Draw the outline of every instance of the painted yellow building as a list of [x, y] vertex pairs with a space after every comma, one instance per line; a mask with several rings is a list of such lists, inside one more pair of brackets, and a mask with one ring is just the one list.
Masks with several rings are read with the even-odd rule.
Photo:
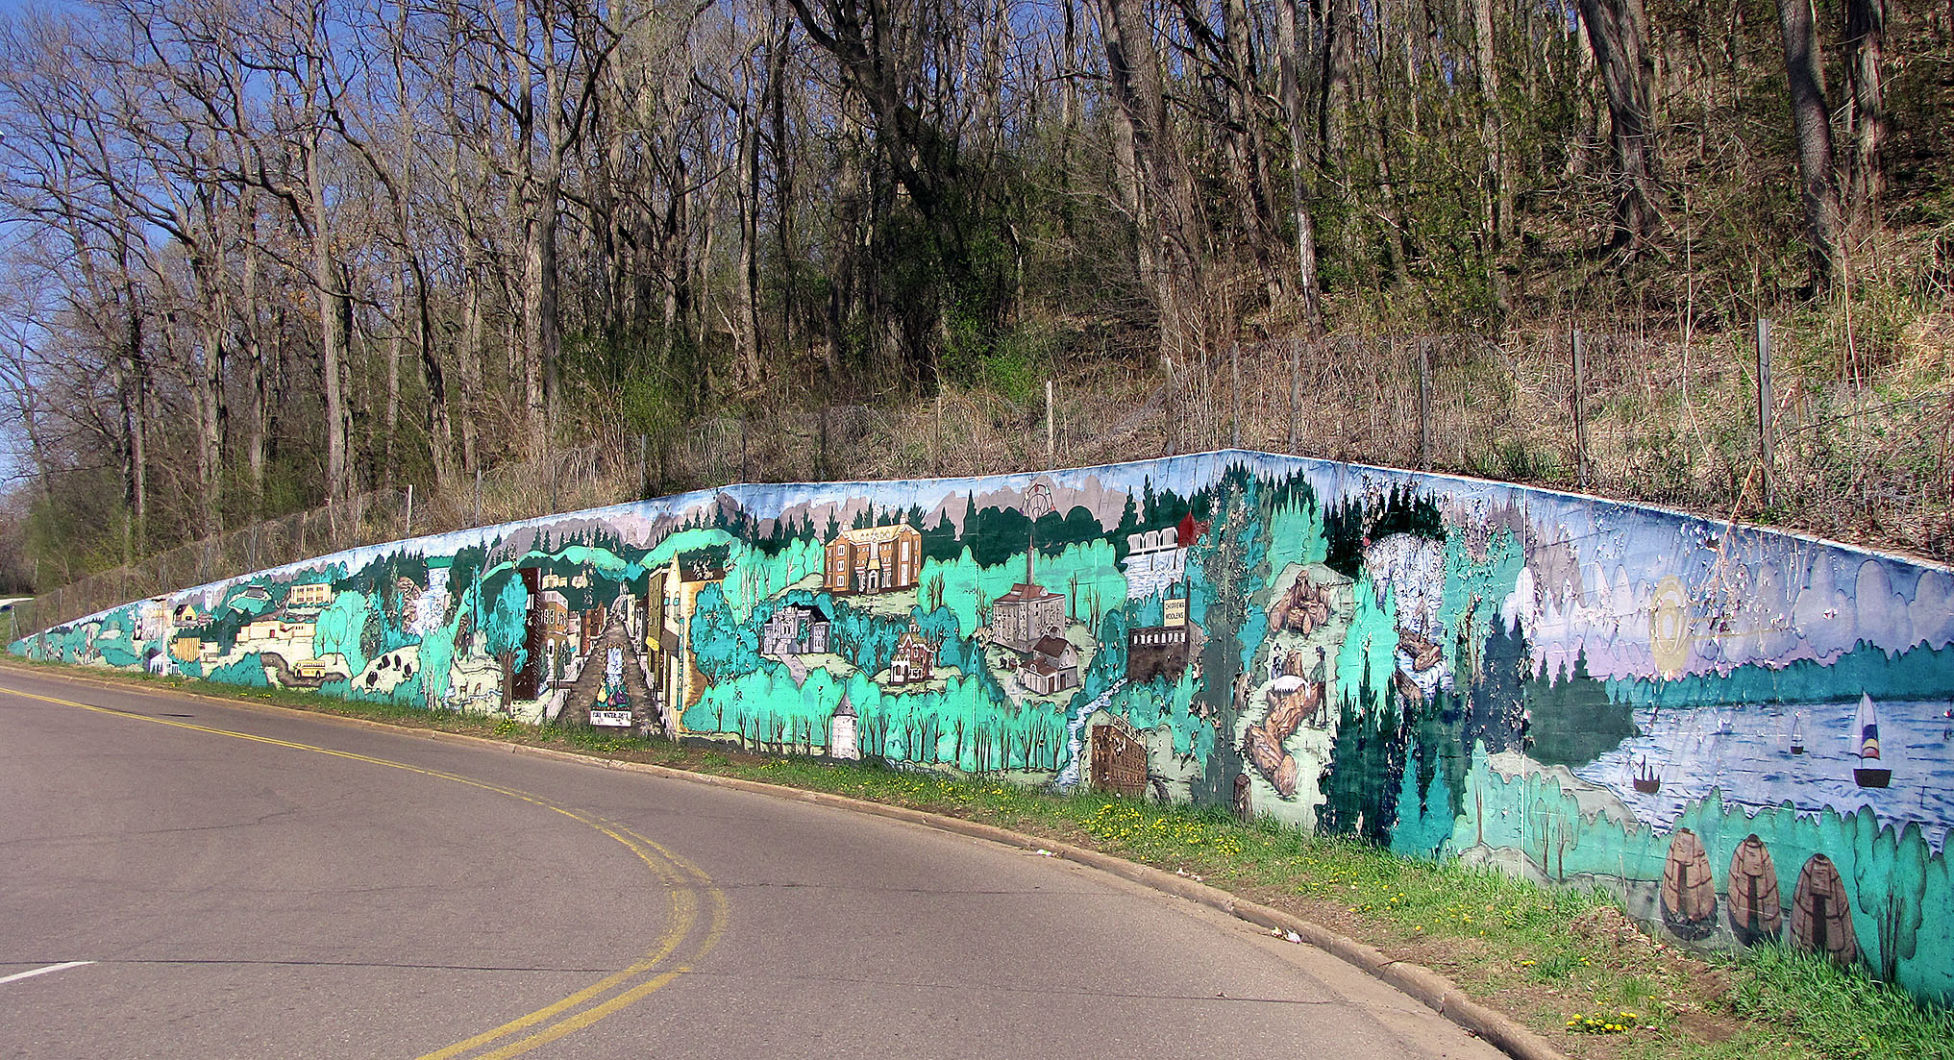
[[334, 597], [334, 590], [330, 583], [317, 582], [293, 584], [290, 588], [287, 601], [290, 606], [301, 607], [324, 607], [330, 605]]
[[648, 584], [645, 641], [645, 656], [651, 668], [666, 731], [675, 737], [684, 733], [681, 717], [685, 708], [698, 701], [707, 682], [697, 667], [690, 645], [690, 625], [697, 608], [697, 597], [707, 586], [721, 582], [725, 576], [723, 551], [703, 549], [675, 554], [671, 562], [649, 573]]

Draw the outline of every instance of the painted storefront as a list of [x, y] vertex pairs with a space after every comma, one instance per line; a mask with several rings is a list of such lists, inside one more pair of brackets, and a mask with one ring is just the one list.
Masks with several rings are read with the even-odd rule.
[[596, 725], [776, 753], [851, 758], [1231, 808], [1327, 833], [1359, 834], [1411, 856], [1460, 858], [1547, 882], [1608, 887], [1651, 927], [1704, 946], [1744, 946], [1772, 938], [1830, 953], [1928, 996], [1954, 1000], [1954, 887], [1944, 855], [1954, 796], [1954, 572], [1816, 541], [1588, 498], [1468, 480], [1232, 451], [1131, 464], [979, 479], [741, 486], [362, 549], [121, 607], [17, 642], [19, 655], [511, 717], [542, 725]]

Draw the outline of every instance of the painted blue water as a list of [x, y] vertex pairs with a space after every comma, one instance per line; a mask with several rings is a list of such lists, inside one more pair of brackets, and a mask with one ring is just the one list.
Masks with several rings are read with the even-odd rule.
[[[1918, 823], [1931, 846], [1941, 848], [1954, 821], [1954, 760], [1947, 751], [1954, 738], [1954, 721], [1942, 716], [1954, 704], [1947, 701], [1894, 701], [1878, 703], [1883, 765], [1893, 771], [1888, 789], [1859, 788], [1852, 771], [1860, 763], [1853, 725], [1858, 707], [1856, 698], [1829, 703], [1782, 706], [1772, 704], [1692, 708], [1640, 708], [1634, 713], [1640, 734], [1573, 772], [1583, 779], [1609, 787], [1642, 821], [1664, 828], [1674, 825], [1686, 807], [1719, 789], [1725, 805], [1759, 808], [1789, 803], [1811, 813], [1828, 808], [1845, 815], [1869, 806], [1884, 824]], [[1631, 785], [1636, 767], [1643, 762], [1662, 780], [1658, 793], [1640, 793]], [[1802, 715], [1805, 754], [1793, 755], [1790, 749], [1794, 714]]]

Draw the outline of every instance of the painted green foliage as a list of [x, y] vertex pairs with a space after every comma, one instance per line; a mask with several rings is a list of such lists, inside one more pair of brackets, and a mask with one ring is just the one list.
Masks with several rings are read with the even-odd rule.
[[351, 671], [357, 673], [364, 669], [369, 657], [365, 634], [372, 611], [367, 597], [358, 591], [348, 590], [338, 594], [330, 605], [319, 614], [316, 625], [314, 654], [318, 655], [337, 654], [344, 656]]
[[[1266, 614], [1251, 605], [1250, 594], [1268, 579], [1267, 546], [1262, 534], [1261, 481], [1237, 469], [1230, 469], [1220, 489], [1221, 498], [1193, 563], [1197, 572], [1189, 601], [1205, 601], [1197, 612], [1203, 617], [1206, 634], [1200, 661], [1201, 682], [1195, 694], [1196, 705], [1212, 720], [1216, 733], [1233, 736], [1238, 718], [1245, 666], [1266, 630]], [[1191, 792], [1197, 806], [1232, 806], [1237, 777], [1242, 775], [1243, 761], [1232, 738], [1216, 740], [1207, 756], [1201, 778]]]
[[1389, 687], [1396, 668], [1395, 655], [1399, 644], [1394, 593], [1388, 587], [1380, 594], [1365, 575], [1356, 582], [1354, 611], [1344, 641], [1337, 654], [1335, 662], [1336, 682], [1332, 694], [1339, 699], [1348, 699], [1358, 712], [1379, 710], [1383, 705], [1381, 697]]
[[[1116, 565], [1115, 550], [1109, 541], [1100, 540], [1066, 546], [1055, 555], [1041, 555], [1034, 570], [1037, 581], [1048, 589], [1066, 594], [1068, 616], [1088, 625], [1094, 625], [1107, 608], [1117, 605], [1126, 598], [1126, 582]], [[951, 560], [925, 560], [918, 583], [931, 593], [940, 593], [941, 604], [956, 616], [962, 637], [969, 638], [987, 621], [991, 603], [1024, 579], [1025, 570], [1022, 544], [1017, 555], [990, 566], [980, 565], [971, 549], [966, 547]]]
[[1394, 692], [1380, 695], [1366, 681], [1358, 685], [1353, 695], [1342, 698], [1331, 763], [1319, 782], [1325, 800], [1318, 811], [1318, 829], [1329, 834], [1354, 834], [1387, 845], [1392, 841], [1392, 830], [1402, 805], [1401, 787], [1406, 769], [1407, 736]]
[[1409, 856], [1431, 858], [1439, 856], [1452, 837], [1457, 815], [1447, 783], [1447, 771], [1432, 760], [1443, 751], [1414, 738], [1404, 766], [1394, 812], [1395, 823], [1390, 832], [1390, 846], [1393, 851]]
[[1525, 683], [1524, 699], [1532, 721], [1527, 730], [1532, 758], [1547, 764], [1572, 766], [1588, 763], [1637, 733], [1630, 706], [1610, 700], [1603, 683], [1589, 676], [1585, 653], [1580, 653], [1571, 669], [1556, 675], [1544, 673]]

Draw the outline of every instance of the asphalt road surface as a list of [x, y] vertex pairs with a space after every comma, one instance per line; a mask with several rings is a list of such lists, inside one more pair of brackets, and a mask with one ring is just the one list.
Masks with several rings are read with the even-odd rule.
[[1422, 1006], [1320, 952], [1274, 939], [1222, 915], [1070, 863], [922, 827], [754, 794], [493, 750], [290, 712], [104, 686], [5, 667], [0, 681], [0, 1057], [1005, 1057], [1397, 1058], [1499, 1056]]

